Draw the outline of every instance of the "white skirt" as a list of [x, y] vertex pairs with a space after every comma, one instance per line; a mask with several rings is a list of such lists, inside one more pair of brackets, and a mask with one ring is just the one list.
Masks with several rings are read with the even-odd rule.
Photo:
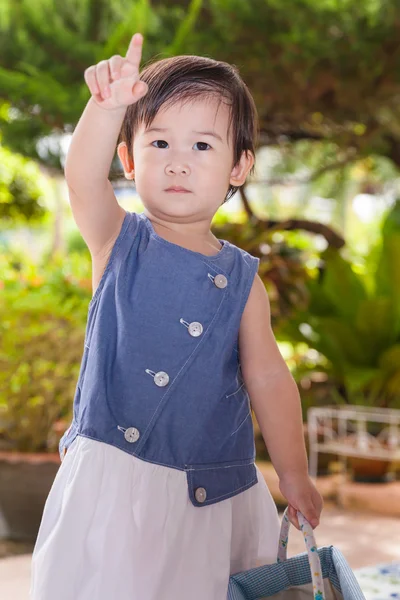
[[276, 563], [280, 525], [276, 507], [263, 477], [257, 467], [258, 484], [232, 498], [203, 507], [193, 507], [188, 496], [186, 472], [143, 461], [107, 444], [78, 436], [70, 447], [62, 462], [47, 500], [32, 559], [30, 600], [226, 600], [229, 575], [264, 564]]

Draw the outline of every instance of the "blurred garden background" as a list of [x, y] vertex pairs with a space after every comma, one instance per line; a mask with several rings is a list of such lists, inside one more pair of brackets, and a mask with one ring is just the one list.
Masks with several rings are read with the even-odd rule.
[[[17, 452], [31, 456], [56, 455], [59, 438], [69, 424], [82, 350], [87, 309], [91, 296], [91, 259], [72, 217], [62, 170], [70, 138], [89, 95], [83, 76], [85, 68], [115, 54], [124, 54], [134, 31], [144, 34], [143, 62], [179, 54], [201, 54], [235, 64], [254, 95], [261, 120], [255, 172], [242, 189], [219, 210], [214, 222], [214, 233], [261, 257], [260, 272], [270, 296], [274, 332], [301, 392], [306, 439], [308, 410], [313, 407], [339, 406], [400, 410], [400, 4], [393, 0], [119, 0], [2, 0], [0, 7], [0, 448], [5, 475], [0, 477], [0, 507], [18, 464], [6, 457]], [[110, 173], [118, 200], [125, 209], [141, 211], [142, 205], [131, 182], [125, 182], [117, 156]], [[363, 472], [359, 484], [400, 485], [399, 466], [395, 453], [380, 475]], [[337, 456], [321, 454], [318, 465], [318, 476], [335, 476], [339, 471]], [[376, 423], [366, 423], [366, 458], [369, 452], [368, 441], [380, 435]], [[268, 462], [268, 454], [256, 427], [258, 460]], [[40, 477], [18, 470], [19, 481], [29, 481], [37, 488]], [[395, 411], [392, 415], [390, 448], [397, 449]], [[58, 464], [55, 459], [43, 478], [50, 481]], [[358, 481], [349, 463], [347, 476]], [[400, 518], [400, 495], [399, 508], [388, 516]], [[2, 505], [15, 504], [10, 496]]]

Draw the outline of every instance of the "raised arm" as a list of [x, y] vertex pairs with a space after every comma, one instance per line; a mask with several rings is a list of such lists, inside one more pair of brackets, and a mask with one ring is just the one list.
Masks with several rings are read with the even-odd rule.
[[132, 38], [125, 58], [117, 55], [88, 68], [85, 72], [85, 80], [92, 95], [75, 129], [68, 152], [65, 168], [65, 176], [68, 187], [71, 206], [75, 221], [93, 257], [105, 257], [109, 252], [119, 232], [125, 212], [117, 201], [108, 177], [122, 123], [128, 106], [136, 102], [147, 93], [147, 85], [139, 80], [139, 68], [141, 57], [143, 37], [136, 33]]

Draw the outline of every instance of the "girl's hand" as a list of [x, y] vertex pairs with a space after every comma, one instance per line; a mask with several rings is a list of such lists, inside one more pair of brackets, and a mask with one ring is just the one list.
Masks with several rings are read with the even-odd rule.
[[313, 529], [318, 526], [323, 506], [323, 499], [308, 475], [295, 475], [291, 474], [280, 479], [279, 487], [281, 492], [289, 503], [288, 517], [290, 521], [296, 528], [300, 530], [300, 526], [297, 517], [297, 511], [300, 511], [309, 522]]
[[110, 110], [118, 108], [126, 107], [136, 102], [147, 93], [148, 87], [146, 83], [139, 80], [139, 69], [142, 51], [143, 36], [137, 32], [132, 38], [125, 58], [118, 55], [112, 57], [108, 60], [101, 61], [96, 65], [92, 66], [85, 70], [84, 77], [94, 100], [101, 108]]

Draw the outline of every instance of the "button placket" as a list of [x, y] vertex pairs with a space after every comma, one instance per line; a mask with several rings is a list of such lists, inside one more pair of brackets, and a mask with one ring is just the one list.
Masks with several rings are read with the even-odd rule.
[[228, 284], [228, 281], [226, 277], [222, 274], [218, 274], [214, 276], [212, 276], [209, 272], [208, 276], [217, 288], [222, 289], [226, 288]]
[[200, 487], [195, 490], [195, 497], [198, 503], [204, 503], [207, 497], [207, 494], [205, 488], [201, 487]]
[[125, 440], [130, 443], [134, 443], [137, 442], [140, 437], [140, 433], [138, 429], [134, 427], [125, 428], [118, 426], [118, 430], [123, 432], [124, 434]]
[[125, 431], [124, 436], [127, 441], [131, 443], [132, 443], [136, 442], [139, 438], [140, 437], [140, 433], [137, 428], [131, 427]]
[[187, 327], [189, 334], [193, 337], [199, 337], [203, 332], [203, 325], [199, 322], [194, 321], [194, 322], [189, 323], [183, 319], [181, 317], [180, 322], [181, 323]]
[[169, 382], [169, 375], [165, 372], [161, 371], [157, 372], [155, 372], [149, 369], [146, 369], [145, 372], [153, 377], [154, 383], [159, 387], [165, 387]]

